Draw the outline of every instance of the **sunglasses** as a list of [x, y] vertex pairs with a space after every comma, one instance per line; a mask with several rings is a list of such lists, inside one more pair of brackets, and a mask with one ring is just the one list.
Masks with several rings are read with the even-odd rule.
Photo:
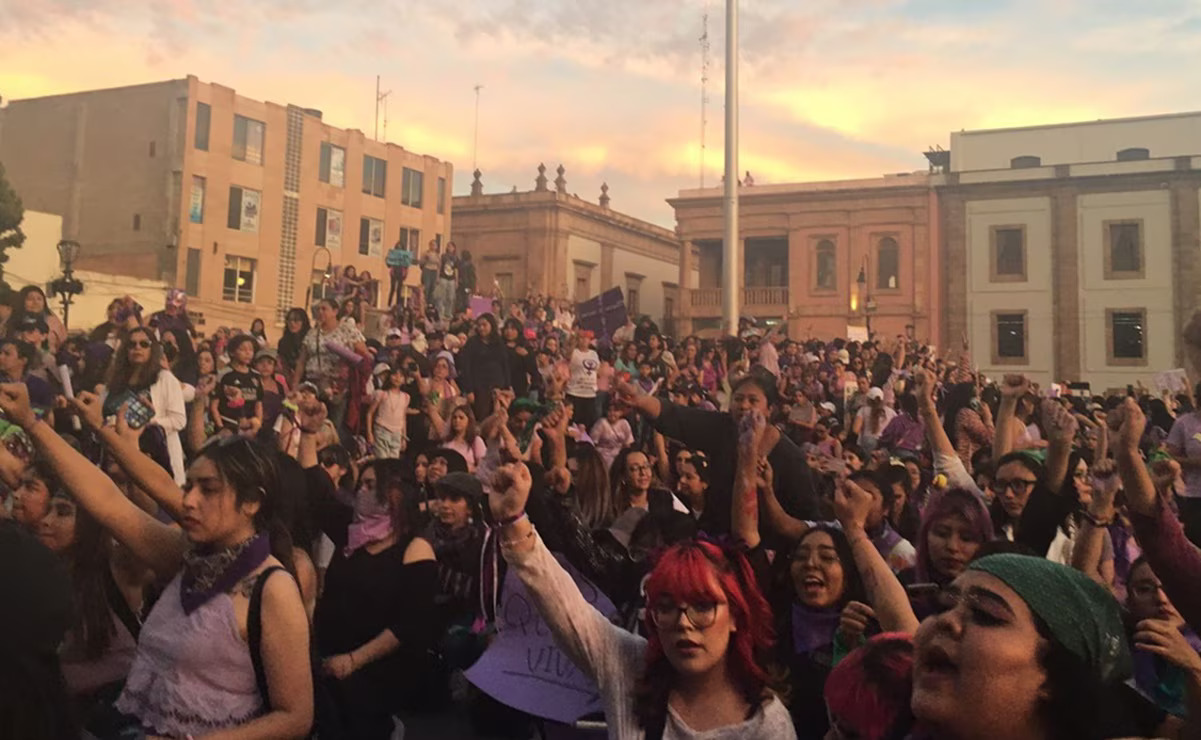
[[153, 343], [148, 340], [132, 340], [129, 342], [130, 348], [137, 348], [148, 349], [152, 347]]
[[989, 483], [989, 488], [996, 494], [1003, 494], [1007, 489], [1012, 490], [1017, 496], [1025, 496], [1033, 487], [1036, 482], [1022, 479], [1016, 479], [1008, 480], [996, 479]]

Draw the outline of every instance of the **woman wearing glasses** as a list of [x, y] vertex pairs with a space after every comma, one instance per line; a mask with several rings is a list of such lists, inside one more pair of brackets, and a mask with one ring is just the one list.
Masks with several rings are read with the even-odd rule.
[[115, 353], [105, 384], [103, 408], [105, 417], [115, 417], [123, 407], [130, 427], [135, 429], [153, 425], [162, 430], [172, 473], [177, 485], [183, 485], [186, 472], [182, 444], [178, 433], [187, 425], [187, 408], [180, 382], [170, 370], [164, 368], [162, 346], [148, 329], [139, 327], [131, 330]]
[[502, 466], [489, 501], [493, 519], [498, 523], [501, 552], [526, 586], [545, 622], [576, 665], [596, 681], [603, 700], [609, 738], [681, 738], [699, 736], [784, 740], [797, 737], [787, 711], [770, 686], [766, 669], [772, 644], [771, 612], [744, 557], [702, 541], [673, 546], [661, 557], [647, 580], [646, 639], [614, 626], [581, 596], [579, 589], [546, 548], [524, 512], [532, 484], [530, 471], [521, 463]]

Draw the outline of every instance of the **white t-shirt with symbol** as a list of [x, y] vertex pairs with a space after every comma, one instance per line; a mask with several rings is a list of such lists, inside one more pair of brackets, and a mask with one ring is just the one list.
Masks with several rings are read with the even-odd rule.
[[595, 398], [597, 394], [597, 371], [599, 367], [599, 358], [595, 350], [582, 351], [577, 349], [572, 351], [569, 370], [569, 378], [566, 389], [568, 395], [579, 398]]

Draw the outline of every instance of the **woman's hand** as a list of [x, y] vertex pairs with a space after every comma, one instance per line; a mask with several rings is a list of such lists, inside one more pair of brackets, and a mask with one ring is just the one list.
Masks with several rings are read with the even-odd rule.
[[774, 491], [774, 475], [772, 467], [767, 457], [760, 457], [758, 464], [758, 477], [756, 482], [759, 490], [768, 491]]
[[344, 680], [354, 673], [358, 669], [351, 655], [348, 653], [331, 656], [322, 661], [322, 669], [324, 674], [335, 678], [339, 680]]
[[857, 484], [849, 480], [843, 480], [836, 486], [834, 500], [835, 515], [849, 536], [852, 532], [865, 531], [867, 519], [873, 505], [872, 496]]
[[927, 408], [935, 408], [934, 392], [936, 384], [936, 380], [933, 374], [929, 371], [923, 368], [918, 368], [914, 371], [913, 378], [913, 391], [920, 406]]
[[532, 478], [529, 470], [524, 463], [515, 462], [499, 466], [493, 485], [493, 490], [489, 495], [489, 506], [494, 520], [498, 522], [520, 516], [525, 510], [532, 484]]
[[1107, 458], [1099, 461], [1094, 464], [1091, 470], [1093, 492], [1089, 510], [1098, 519], [1110, 519], [1114, 512], [1114, 503], [1116, 495], [1121, 487], [1121, 481], [1117, 474], [1116, 463], [1111, 459]]
[[38, 419], [31, 406], [27, 386], [23, 383], [6, 383], [0, 385], [0, 410], [15, 424], [28, 431], [37, 423]]
[[1134, 399], [1127, 397], [1122, 405], [1108, 413], [1107, 423], [1112, 436], [1115, 450], [1136, 454], [1146, 426], [1146, 419], [1142, 410]]
[[1041, 406], [1041, 416], [1044, 427], [1047, 431], [1049, 444], [1056, 445], [1070, 446], [1074, 440], [1079, 427], [1079, 423], [1072, 413], [1061, 403], [1055, 399], [1044, 399]]
[[[213, 392], [216, 388], [217, 380], [215, 375], [209, 374], [199, 378], [195, 386], [195, 394], [197, 399], [207, 399]], [[292, 392], [298, 396], [298, 392]]]
[[98, 431], [104, 426], [103, 407], [101, 399], [94, 393], [83, 391], [70, 401], [72, 405], [82, 422], [93, 431]]
[[876, 619], [876, 615], [872, 607], [867, 604], [856, 601], [850, 601], [841, 612], [838, 629], [839, 634], [843, 637], [844, 643], [851, 646], [862, 638], [872, 620]]
[[1151, 619], [1138, 622], [1134, 635], [1134, 642], [1137, 649], [1157, 655], [1193, 675], [1194, 679], [1201, 677], [1201, 656], [1190, 645], [1178, 628], [1172, 622]]
[[1017, 401], [1030, 392], [1030, 383], [1028, 378], [1021, 374], [1006, 374], [1003, 379], [1001, 386], [1001, 392], [1003, 399]]
[[299, 404], [296, 412], [297, 424], [303, 433], [316, 434], [320, 431], [327, 417], [327, 410], [323, 402], [314, 401], [308, 404]]
[[128, 404], [124, 404], [119, 410], [114, 423], [114, 429], [120, 437], [132, 443], [137, 444], [140, 438], [149, 424], [134, 428], [129, 425], [127, 417]]

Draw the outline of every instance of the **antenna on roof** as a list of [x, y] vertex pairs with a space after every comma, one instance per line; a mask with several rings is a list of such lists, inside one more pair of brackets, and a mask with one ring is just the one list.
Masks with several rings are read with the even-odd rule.
[[701, 103], [699, 173], [700, 186], [703, 190], [705, 184], [707, 119], [708, 95], [708, 86], [710, 66], [709, 15], [709, 2], [706, 0], [702, 22], [702, 34], [699, 39], [701, 51]]
[[[375, 105], [375, 123], [374, 138], [377, 142], [379, 139], [379, 124], [380, 104], [386, 100], [391, 91], [380, 93], [380, 76], [377, 74], [376, 82]], [[386, 121], [385, 123], [385, 138], [386, 136]], [[385, 120], [386, 118], [386, 105], [385, 107]]]

